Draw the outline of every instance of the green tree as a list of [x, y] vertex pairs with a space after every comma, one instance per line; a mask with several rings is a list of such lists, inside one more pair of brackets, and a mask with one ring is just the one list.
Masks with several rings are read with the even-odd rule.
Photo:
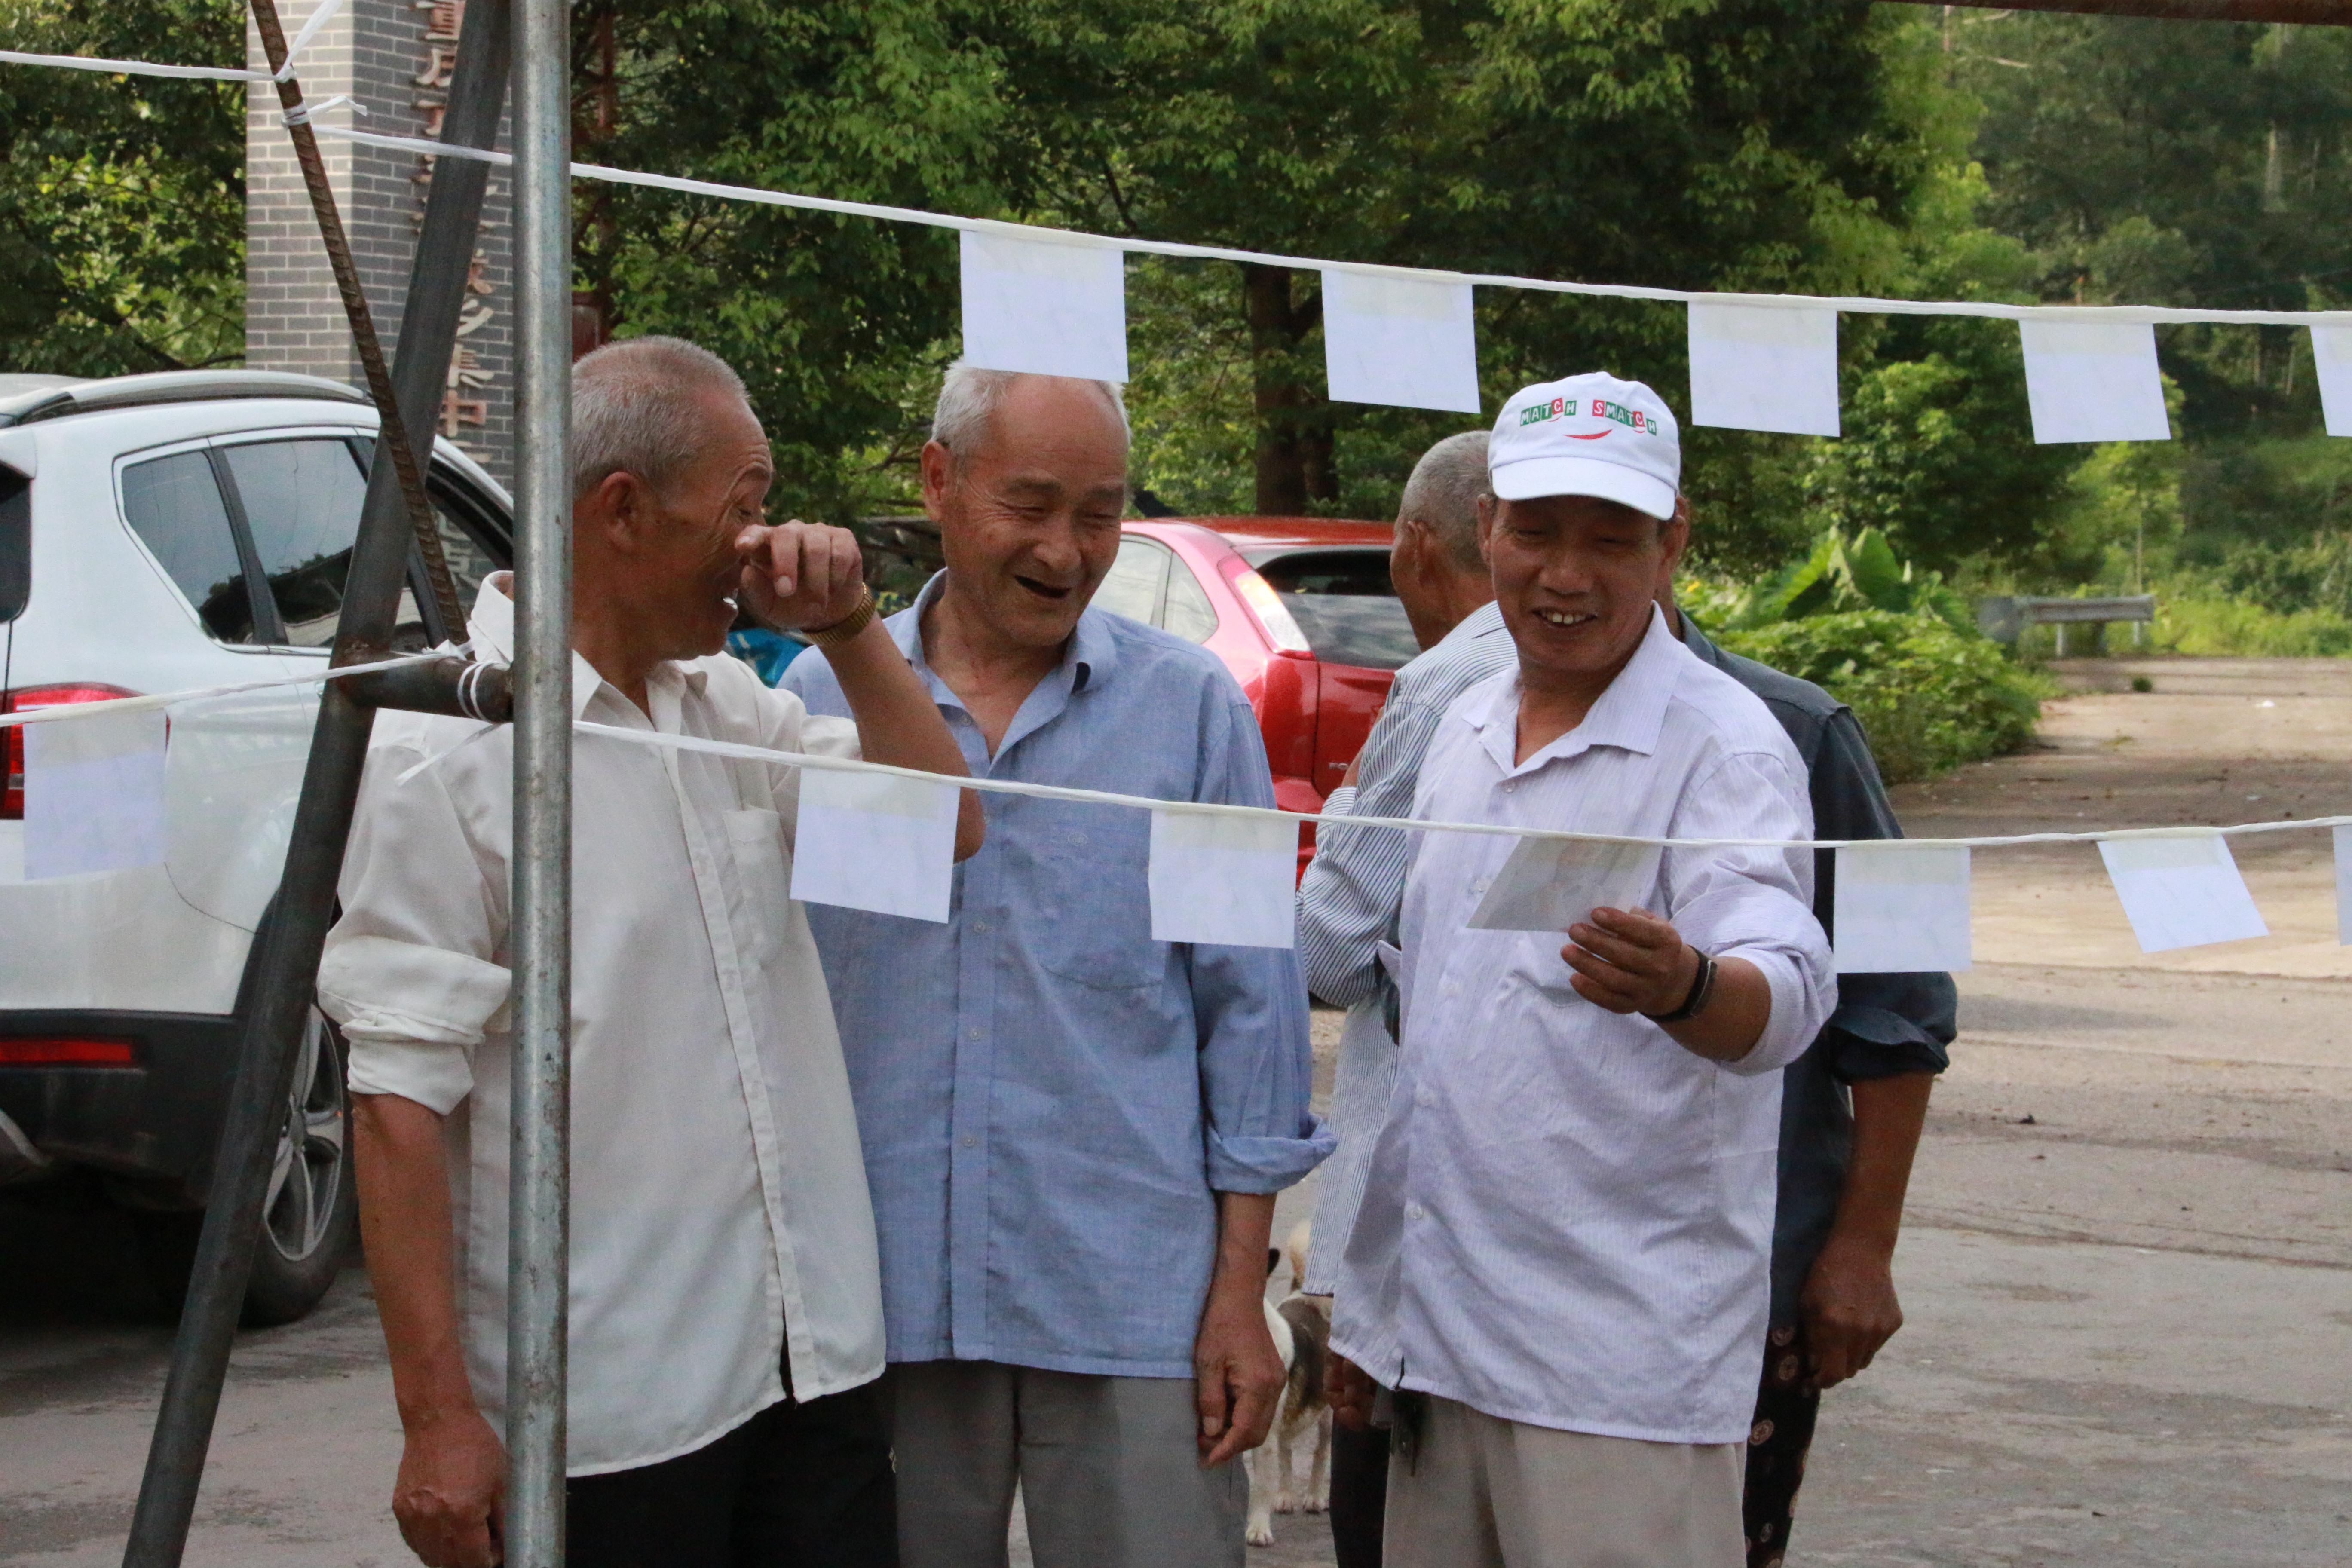
[[[1895, 97], [1885, 50], [1896, 29], [1856, 0], [1010, 0], [983, 25], [1003, 58], [1031, 174], [1013, 194], [1041, 216], [1123, 234], [1221, 243], [1278, 253], [1668, 286], [1848, 289], [1871, 284], [1899, 259], [1906, 208], [1928, 165], [1928, 147]], [[1227, 460], [1253, 473], [1250, 500], [1260, 510], [1368, 510], [1391, 500], [1414, 454], [1432, 437], [1471, 421], [1332, 405], [1322, 397], [1318, 296], [1313, 274], [1259, 265], [1238, 269], [1238, 286], [1153, 285], [1143, 310], [1217, 300], [1226, 320], [1205, 333], [1143, 327], [1201, 366], [1238, 360], [1244, 374], [1207, 374], [1198, 408], [1160, 414], [1148, 372], [1137, 389], [1147, 429], [1190, 424], [1179, 472], [1198, 471], [1200, 451], [1226, 442]], [[1495, 399], [1528, 379], [1606, 366], [1678, 391], [1685, 369], [1678, 310], [1495, 289], [1479, 300], [1482, 373]], [[1756, 467], [1752, 443], [1694, 441], [1696, 468]], [[1722, 492], [1786, 492], [1785, 475], [1727, 475]]]
[[[794, 5], [777, 0], [684, 0], [634, 5], [594, 0], [574, 10], [580, 157], [624, 167], [945, 212], [986, 213], [999, 208], [1000, 68], [945, 6], [912, 0]], [[956, 330], [956, 248], [952, 234], [923, 227], [585, 183], [579, 189], [579, 281], [608, 302], [618, 331], [688, 334], [725, 357], [742, 373], [777, 452], [779, 505], [836, 518], [904, 505], [929, 399]]]
[[[1979, 147], [1993, 192], [1989, 221], [2041, 254], [2044, 299], [2295, 310], [2331, 305], [2352, 279], [2352, 236], [2341, 222], [2352, 184], [2352, 39], [2342, 29], [2017, 14], [1974, 27], [1954, 67], [1986, 106]], [[2303, 333], [2291, 328], [2177, 327], [2161, 331], [2168, 366], [2183, 384], [2185, 429], [2196, 437], [2236, 431], [2309, 429], [2317, 413]]]
[[[0, 368], [93, 376], [236, 363], [243, 357], [244, 86], [0, 66]], [[236, 0], [6, 0], [0, 4], [0, 47], [217, 66], [241, 61], [245, 50], [244, 11]]]

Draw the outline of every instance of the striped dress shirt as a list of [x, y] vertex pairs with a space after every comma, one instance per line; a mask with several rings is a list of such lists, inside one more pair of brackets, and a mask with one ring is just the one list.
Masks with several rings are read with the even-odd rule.
[[[1311, 994], [1328, 1003], [1348, 1007], [1327, 1121], [1339, 1144], [1321, 1173], [1305, 1289], [1326, 1295], [1361, 1196], [1370, 1147], [1386, 1114], [1396, 1069], [1397, 1045], [1391, 1031], [1393, 985], [1382, 969], [1378, 949], [1394, 941], [1412, 847], [1404, 832], [1386, 827], [1345, 828], [1327, 824], [1318, 831], [1315, 854], [1298, 890], [1297, 947]], [[1424, 752], [1443, 714], [1465, 689], [1517, 664], [1517, 651], [1496, 605], [1490, 602], [1467, 616], [1442, 640], [1401, 668], [1356, 763], [1357, 784], [1333, 793], [1326, 812], [1398, 817], [1411, 816]]]
[[[1467, 923], [1513, 843], [1494, 836], [1424, 832], [1415, 849], [1402, 910], [1404, 1035], [1388, 1118], [1372, 1149], [1365, 1195], [1337, 1271], [1334, 1348], [1384, 1384], [1439, 1394], [1505, 1420], [1634, 1439], [1701, 1445], [1740, 1441], [1748, 1430], [1767, 1316], [1781, 1076], [1821, 1030], [1836, 995], [1829, 945], [1811, 911], [1811, 855], [1766, 847], [1667, 850], [1646, 900], [1702, 951], [1754, 963], [1771, 988], [1770, 1017], [1758, 1043], [1738, 1063], [1714, 1063], [1687, 1051], [1646, 1018], [1606, 1013], [1574, 994], [1557, 933], [1470, 930]], [[1759, 700], [1682, 647], [1654, 611], [1648, 636], [1578, 727], [1517, 762], [1517, 670], [1473, 687], [1444, 715], [1423, 763], [1415, 816], [1672, 837], [1806, 838], [1812, 826], [1801, 761]]]

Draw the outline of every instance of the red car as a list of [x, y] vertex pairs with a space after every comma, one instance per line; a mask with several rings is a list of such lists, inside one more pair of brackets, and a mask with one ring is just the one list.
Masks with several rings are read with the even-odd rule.
[[[1310, 518], [1214, 517], [1128, 521], [1119, 555], [1093, 604], [1185, 637], [1217, 654], [1241, 685], [1257, 714], [1272, 769], [1276, 803], [1287, 810], [1318, 811], [1361, 746], [1389, 691], [1393, 671], [1420, 652], [1388, 574], [1392, 529], [1386, 523]], [[1312, 854], [1312, 827], [1301, 834], [1300, 870]]]

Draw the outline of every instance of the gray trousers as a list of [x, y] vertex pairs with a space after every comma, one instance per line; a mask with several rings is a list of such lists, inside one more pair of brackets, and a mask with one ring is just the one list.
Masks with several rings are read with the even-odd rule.
[[1429, 1397], [1415, 1458], [1392, 1449], [1385, 1516], [1385, 1560], [1402, 1568], [1741, 1568], [1747, 1559], [1740, 1513], [1745, 1444], [1692, 1445], [1656, 1443], [1541, 1427], [1501, 1419], [1445, 1398]]
[[892, 1365], [882, 1384], [896, 1457], [901, 1568], [1006, 1568], [1011, 1510], [1019, 1484], [1035, 1568], [1243, 1568], [1248, 1478], [1240, 1462], [1202, 1468], [1193, 1380], [1075, 1374], [982, 1362], [940, 1361]]

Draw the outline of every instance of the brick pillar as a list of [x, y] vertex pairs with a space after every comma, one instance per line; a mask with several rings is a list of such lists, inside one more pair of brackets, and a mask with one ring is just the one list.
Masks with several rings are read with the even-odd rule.
[[[247, 365], [304, 372], [364, 387], [364, 380], [291, 144], [280, 121], [274, 88], [254, 83], [247, 102]], [[307, 101], [347, 93], [369, 111], [362, 118], [341, 107], [321, 116], [321, 123], [422, 137], [438, 133], [466, 0], [352, 0], [297, 61]], [[504, 169], [492, 170], [440, 428], [503, 483], [511, 483], [513, 376], [510, 181]], [[320, 145], [385, 352], [394, 352], [432, 160], [320, 135]], [[303, 0], [280, 0], [289, 37], [310, 13]], [[267, 69], [257, 31], [248, 23], [248, 58], [255, 68]]]

